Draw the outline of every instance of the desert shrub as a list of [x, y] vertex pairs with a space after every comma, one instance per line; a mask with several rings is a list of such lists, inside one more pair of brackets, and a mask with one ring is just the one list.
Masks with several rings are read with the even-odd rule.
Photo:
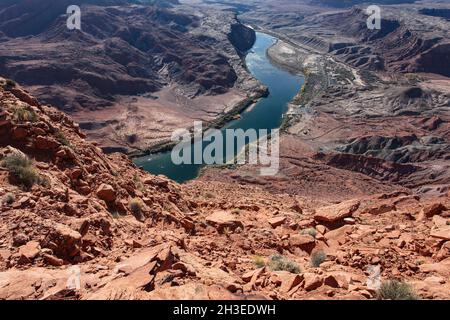
[[277, 254], [270, 257], [269, 266], [269, 268], [273, 271], [286, 271], [297, 274], [300, 273], [300, 269], [298, 265], [294, 262], [285, 257], [282, 256]]
[[231, 212], [232, 214], [236, 214], [237, 215], [241, 213], [241, 210], [238, 208], [234, 208], [236, 209], [232, 209]]
[[318, 268], [316, 267], [318, 267], [325, 261], [327, 256], [325, 252], [320, 250], [318, 251], [314, 251], [311, 255], [311, 262], [310, 260], [311, 266]]
[[17, 84], [14, 80], [8, 79], [7, 79], [5, 83], [6, 85], [6, 87], [11, 88], [13, 88], [17, 86]]
[[69, 147], [71, 147], [70, 141], [67, 138], [62, 131], [58, 131], [55, 135], [57, 141], [63, 145]]
[[233, 233], [230, 227], [226, 227], [222, 229], [222, 234], [226, 236], [227, 237], [228, 237]]
[[42, 186], [43, 186], [47, 188], [51, 187], [51, 182], [49, 178], [44, 176], [39, 176], [39, 181], [38, 183]]
[[308, 229], [304, 229], [299, 232], [303, 235], [310, 235], [315, 238], [317, 234], [317, 230], [313, 228], [306, 228]]
[[145, 189], [144, 185], [139, 176], [136, 172], [133, 177], [133, 181], [135, 184], [136, 188], [140, 191], [144, 191]]
[[33, 122], [37, 121], [37, 115], [33, 110], [22, 106], [18, 106], [13, 109], [13, 118], [15, 121], [24, 122]]
[[414, 293], [412, 287], [408, 284], [402, 281], [396, 280], [383, 281], [380, 288], [377, 292], [377, 299], [382, 300], [417, 300], [418, 296]]
[[8, 170], [12, 174], [16, 177], [21, 184], [27, 188], [31, 188], [35, 184], [46, 184], [46, 180], [40, 177], [40, 176], [36, 169], [32, 165], [32, 163], [30, 159], [24, 155], [18, 154], [13, 154], [5, 157], [1, 162], [2, 166]]
[[301, 94], [304, 94], [306, 90], [306, 85], [303, 85], [301, 88]]
[[415, 73], [406, 73], [405, 76], [409, 81], [416, 83], [423, 80], [423, 78], [417, 74]]
[[205, 198], [210, 199], [212, 199], [216, 197], [211, 193], [207, 192], [206, 194], [205, 192]]
[[142, 203], [140, 199], [136, 198], [134, 199], [132, 199], [129, 204], [129, 207], [132, 213], [135, 217], [140, 217], [142, 212]]
[[265, 262], [263, 257], [259, 256], [254, 256], [252, 260], [253, 260], [253, 263], [256, 267], [260, 268], [265, 266]]
[[127, 135], [126, 138], [127, 142], [131, 144], [133, 144], [137, 142], [138, 141], [138, 137], [137, 134], [129, 134], [131, 135]]
[[10, 205], [13, 203], [14, 203], [15, 199], [14, 195], [11, 193], [6, 194], [3, 198], [2, 201], [2, 203], [4, 203]]
[[111, 212], [111, 217], [112, 215], [113, 219], [117, 219], [121, 218], [121, 216], [119, 212], [115, 210]]
[[2, 161], [2, 166], [9, 170], [10, 171], [16, 172], [20, 168], [28, 167], [32, 165], [32, 163], [30, 159], [24, 155], [18, 153], [16, 154], [7, 155]]

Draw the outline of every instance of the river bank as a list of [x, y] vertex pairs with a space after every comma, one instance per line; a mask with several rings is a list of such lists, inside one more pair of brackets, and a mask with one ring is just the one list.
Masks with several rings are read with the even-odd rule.
[[[245, 131], [249, 129], [267, 129], [269, 130], [279, 128], [283, 121], [284, 115], [288, 109], [288, 105], [300, 91], [304, 81], [303, 77], [292, 73], [272, 63], [267, 54], [267, 50], [275, 44], [277, 39], [269, 35], [262, 33], [257, 33], [257, 41], [246, 57], [246, 64], [248, 69], [254, 77], [266, 86], [266, 90], [258, 94], [247, 99], [217, 121], [209, 124], [209, 127], [228, 129], [241, 129]], [[153, 148], [153, 154], [149, 153], [142, 157], [134, 157], [135, 164], [154, 174], [163, 174], [176, 181], [181, 182], [196, 178], [204, 165], [181, 165], [177, 166], [172, 163], [169, 150], [170, 151], [174, 145], [172, 142]], [[158, 151], [164, 150], [165, 152], [154, 154], [156, 149]], [[236, 115], [241, 115], [236, 121]], [[252, 104], [252, 108], [247, 108]]]
[[[246, 98], [240, 101], [233, 106], [230, 110], [226, 112], [221, 116], [211, 121], [207, 122], [207, 126], [204, 127], [204, 131], [205, 131], [211, 128], [219, 128], [223, 127], [228, 123], [232, 121], [237, 116], [245, 110], [254, 104], [260, 99], [268, 96], [269, 94], [268, 88], [264, 86], [261, 86]], [[136, 158], [153, 154], [161, 153], [170, 151], [174, 147], [176, 143], [168, 139], [167, 139], [144, 150], [134, 151], [127, 153], [132, 158]], [[193, 127], [187, 128], [187, 130], [191, 132], [193, 131]]]

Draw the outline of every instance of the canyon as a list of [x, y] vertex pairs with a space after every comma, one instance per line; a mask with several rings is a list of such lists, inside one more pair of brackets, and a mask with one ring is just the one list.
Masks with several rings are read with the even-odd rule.
[[[80, 1], [86, 26], [74, 34], [64, 29], [64, 18], [50, 1], [44, 6], [55, 9], [53, 15], [41, 15], [37, 2], [8, 1], [0, 7], [0, 97], [0, 299], [385, 299], [373, 282], [400, 281], [413, 292], [404, 298], [449, 299], [450, 285], [450, 105], [448, 4], [432, 1], [379, 1], [382, 11], [382, 30], [366, 29], [366, 15], [360, 1], [333, 1], [249, 0], [243, 4], [236, 1], [158, 1], [150, 3], [112, 0], [108, 1]], [[280, 169], [276, 176], [261, 177], [259, 165], [209, 166], [202, 169], [198, 177], [176, 182], [163, 175], [153, 175], [134, 163], [127, 154], [141, 155], [164, 149], [174, 127], [188, 128], [194, 120], [203, 120], [220, 128], [252, 104], [273, 94], [245, 63], [260, 32], [278, 39], [267, 49], [267, 57], [275, 66], [305, 80], [297, 95], [287, 105], [281, 122]], [[80, 285], [68, 286], [74, 270]], [[25, 21], [40, 21], [32, 29]]]
[[[265, 91], [246, 71], [240, 56], [253, 45], [254, 33], [237, 21], [234, 13], [203, 8], [199, 9], [165, 2], [161, 5], [122, 5], [128, 1], [73, 1], [69, 4], [79, 4], [82, 12], [83, 29], [74, 31], [67, 29], [65, 12], [69, 2], [18, 1], [17, 5], [0, 5], [2, 45], [0, 49], [0, 74], [14, 79], [27, 86], [28, 90], [45, 102], [55, 105], [62, 110], [71, 114], [88, 134], [107, 151], [142, 151], [170, 137], [172, 131], [196, 120], [210, 121], [219, 118], [244, 100], [257, 98]], [[147, 123], [153, 123], [150, 131]]]

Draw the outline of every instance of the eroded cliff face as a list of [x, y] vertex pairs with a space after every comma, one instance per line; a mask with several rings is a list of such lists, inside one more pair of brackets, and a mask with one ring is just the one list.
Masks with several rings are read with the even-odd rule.
[[[312, 0], [314, 1], [309, 1], [311, 4], [316, 5], [318, 4], [337, 8], [344, 8], [349, 7], [360, 4], [366, 2], [363, 0], [341, 0], [343, 1], [335, 0], [320, 0], [316, 1]], [[379, 0], [375, 2], [377, 3], [375, 4], [381, 4], [385, 5], [396, 4], [413, 3], [417, 1], [415, 0]]]
[[[369, 30], [366, 24], [367, 16], [362, 9], [357, 8], [347, 11], [308, 18], [309, 21], [316, 23], [322, 28], [338, 31], [338, 35], [330, 40], [329, 51], [345, 62], [362, 69], [390, 71], [395, 72], [428, 72], [448, 76], [450, 71], [447, 65], [441, 61], [447, 61], [450, 54], [448, 44], [448, 39], [440, 37], [438, 31], [433, 35], [417, 29], [414, 18], [419, 18], [411, 13], [415, 17], [409, 20], [403, 16], [397, 17], [392, 13], [387, 14], [389, 8], [384, 9], [381, 22], [382, 28], [378, 30]], [[342, 41], [337, 40], [341, 37]]]
[[[249, 174], [241, 176], [242, 171], [223, 170], [231, 175], [229, 180], [213, 179], [210, 171], [197, 181], [179, 185], [163, 177], [155, 177], [137, 168], [122, 154], [105, 155], [95, 144], [87, 142], [78, 125], [67, 116], [54, 108], [40, 103], [15, 82], [0, 80], [0, 298], [7, 299], [305, 299], [367, 299], [375, 297], [377, 293], [367, 280], [369, 265], [380, 265], [381, 280], [397, 277], [409, 283], [422, 298], [449, 298], [450, 231], [448, 227], [450, 202], [448, 194], [434, 197], [417, 195], [407, 189], [389, 185], [385, 186], [359, 174], [343, 174], [345, 170], [334, 169], [307, 159], [290, 158], [291, 164], [303, 161], [302, 172], [291, 171], [290, 179], [300, 179], [306, 172], [310, 187], [282, 191], [276, 188], [279, 177], [256, 185]], [[68, 286], [74, 274], [79, 275], [80, 287]], [[325, 195], [334, 193], [339, 195], [340, 201]], [[321, 196], [306, 192], [320, 190]], [[366, 142], [356, 142], [362, 149]], [[410, 139], [405, 138], [402, 143], [406, 145]]]
[[[173, 130], [192, 126], [193, 118], [208, 121], [216, 120], [233, 106], [258, 91], [259, 83], [246, 71], [242, 56], [254, 43], [256, 33], [239, 23], [233, 12], [179, 4], [175, 1], [158, 1], [147, 4], [138, 4], [134, 1], [115, 1], [77, 1], [69, 3], [79, 5], [82, 13], [81, 30], [68, 30], [66, 25], [68, 1], [17, 1], [13, 3], [2, 3], [0, 10], [0, 73], [19, 82], [42, 101], [56, 106], [76, 119], [91, 139], [97, 141], [106, 150], [120, 150], [124, 152], [144, 150], [169, 139]], [[147, 122], [156, 124], [149, 130], [146, 126]]]
[[[449, 20], [445, 18], [445, 13], [449, 10], [445, 4], [436, 4], [430, 3], [411, 6], [394, 6], [395, 2], [379, 2], [378, 5], [389, 4], [381, 7], [381, 30], [371, 30], [367, 28], [368, 15], [365, 11], [367, 7], [363, 5], [358, 5], [360, 1], [339, 2], [341, 8], [337, 10], [321, 6], [320, 4], [309, 2], [307, 6], [303, 0], [297, 3], [288, 0], [284, 1], [286, 9], [274, 14], [270, 8], [274, 8], [276, 3], [267, 0], [252, 13], [244, 13], [240, 18], [243, 22], [257, 25], [301, 46], [309, 49], [313, 52], [330, 53], [343, 62], [360, 69], [393, 72], [425, 72], [448, 76], [450, 70], [445, 61], [449, 59], [448, 34]], [[328, 1], [328, 5], [335, 6], [338, 2]], [[293, 12], [301, 13], [301, 17], [296, 16]]]
[[[114, 100], [114, 95], [134, 95], [158, 91], [170, 82], [177, 83], [181, 86], [191, 86], [195, 94], [216, 94], [223, 93], [234, 86], [237, 77], [228, 60], [220, 50], [211, 48], [206, 40], [191, 34], [202, 21], [196, 14], [178, 12], [173, 9], [154, 6], [114, 6], [110, 3], [89, 4], [89, 1], [80, 3], [83, 16], [81, 31], [72, 32], [67, 29], [65, 13], [67, 7], [64, 2], [43, 4], [38, 1], [30, 5], [21, 3], [3, 8], [1, 13], [4, 18], [0, 29], [9, 39], [2, 43], [2, 62], [0, 72], [28, 86], [44, 86], [49, 98], [55, 96], [67, 106], [66, 111], [77, 111], [69, 108], [92, 108], [93, 100], [100, 99], [107, 105], [111, 105]], [[83, 90], [86, 98], [55, 93], [54, 87], [61, 87], [73, 92]], [[27, 19], [31, 14], [38, 18]], [[32, 37], [25, 40], [26, 35]]]
[[236, 23], [231, 26], [231, 31], [228, 36], [230, 41], [236, 49], [239, 55], [243, 57], [246, 53], [246, 52], [252, 48], [256, 40], [256, 34], [254, 30], [249, 27], [244, 25], [240, 23]]

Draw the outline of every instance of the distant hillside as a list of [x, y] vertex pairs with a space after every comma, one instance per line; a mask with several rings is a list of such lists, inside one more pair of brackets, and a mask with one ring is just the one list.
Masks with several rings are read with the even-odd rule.
[[[369, 3], [367, 0], [314, 0], [310, 2], [313, 4], [319, 4], [334, 7], [348, 7], [359, 4], [364, 3]], [[377, 0], [373, 1], [370, 1], [370, 5], [371, 4], [379, 4], [390, 5], [394, 4], [413, 3], [417, 1], [415, 0]]]
[[[46, 86], [46, 96], [40, 96], [45, 102], [57, 104], [66, 110], [77, 108], [91, 108], [94, 103], [97, 108], [111, 103], [114, 94], [132, 95], [159, 90], [169, 83], [189, 85], [191, 94], [221, 94], [234, 86], [237, 76], [227, 59], [209, 37], [189, 32], [201, 25], [200, 18], [192, 14], [182, 13], [168, 8], [169, 4], [176, 4], [178, 1], [150, 1], [153, 5], [130, 6], [125, 4], [139, 1], [110, 0], [56, 1], [48, 0], [32, 0], [30, 1], [11, 1], [0, 5], [0, 73], [22, 83], [27, 86]], [[79, 3], [82, 8], [82, 31], [69, 31], [66, 27], [66, 9], [68, 5]], [[71, 91], [83, 92], [83, 96], [73, 97], [64, 90], [51, 93], [56, 85], [66, 87]]]

